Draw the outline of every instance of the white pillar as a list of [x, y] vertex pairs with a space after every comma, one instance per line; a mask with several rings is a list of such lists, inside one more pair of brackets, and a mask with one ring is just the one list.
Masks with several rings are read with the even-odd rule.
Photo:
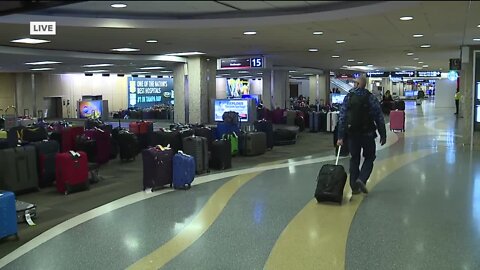
[[173, 71], [174, 89], [174, 103], [175, 101], [174, 110], [174, 121], [178, 123], [185, 123], [186, 121], [185, 108], [186, 110], [185, 101], [185, 91], [186, 91], [185, 87], [186, 65], [182, 63], [183, 64], [176, 64]]

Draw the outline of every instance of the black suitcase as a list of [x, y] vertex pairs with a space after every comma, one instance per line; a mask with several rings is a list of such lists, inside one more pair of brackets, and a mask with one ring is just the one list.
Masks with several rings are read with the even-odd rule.
[[137, 155], [138, 154], [140, 149], [139, 148], [138, 141], [136, 135], [126, 130], [121, 130], [118, 134], [118, 140], [119, 152], [121, 161], [134, 160]]
[[33, 222], [32, 221], [32, 219], [37, 217], [36, 205], [34, 204], [16, 200], [16, 202], [15, 207], [16, 205], [17, 223]]
[[214, 140], [214, 134], [211, 128], [205, 127], [195, 127], [194, 130], [195, 136], [203, 137], [207, 139], [208, 149], [210, 149], [212, 148], [212, 144]]
[[395, 101], [394, 102], [394, 109], [399, 110], [405, 110], [405, 102], [402, 100], [397, 100]]
[[327, 130], [327, 112], [321, 111], [319, 115], [319, 131], [322, 132], [326, 132]]
[[269, 149], [273, 149], [274, 145], [274, 137], [273, 126], [271, 122], [269, 121], [263, 120], [259, 120], [261, 121], [255, 121], [254, 124], [255, 129], [259, 132], [264, 132], [266, 135], [267, 148]]
[[173, 176], [173, 159], [174, 153], [172, 149], [166, 149], [162, 150], [156, 147], [145, 149], [142, 151], [143, 169], [143, 189], [145, 190], [149, 188], [153, 188], [152, 189], [164, 187], [166, 185], [172, 186]]
[[274, 144], [277, 146], [288, 145], [295, 144], [296, 142], [296, 138], [297, 134], [295, 131], [286, 129], [278, 129], [274, 131]]
[[299, 127], [299, 131], [302, 132], [304, 131], [306, 126], [304, 117], [300, 116], [296, 116], [295, 119], [295, 125]]
[[212, 142], [211, 155], [210, 167], [213, 169], [220, 170], [230, 169], [232, 167], [232, 163], [231, 148], [230, 142], [227, 140], [222, 140], [216, 140]]
[[343, 166], [338, 164], [339, 155], [337, 157], [335, 165], [329, 164], [323, 165], [319, 172], [317, 179], [317, 184], [314, 196], [318, 202], [335, 202], [341, 204], [343, 199], [343, 192], [344, 188], [347, 178], [347, 174]]
[[165, 146], [170, 145], [170, 149], [171, 147], [175, 153], [183, 149], [183, 144], [181, 135], [179, 131], [175, 131], [165, 130], [161, 129], [161, 130], [151, 133], [151, 142], [152, 146], [155, 146], [160, 145]]
[[81, 135], [76, 137], [76, 148], [78, 151], [82, 151], [86, 153], [87, 154], [88, 162], [93, 163], [95, 163], [97, 159], [97, 144], [96, 140], [91, 138], [84, 135]]
[[56, 160], [55, 162], [56, 155], [60, 150], [60, 145], [55, 141], [52, 140], [50, 141], [35, 142], [31, 145], [35, 146], [37, 157], [37, 165], [39, 180], [39, 186], [44, 187], [51, 186], [55, 180], [56, 174]]
[[10, 145], [7, 139], [0, 139], [0, 150], [9, 148], [10, 146]]
[[208, 143], [206, 138], [202, 137], [194, 136], [190, 136], [192, 137], [187, 137], [183, 139], [183, 151], [185, 154], [193, 156], [195, 160], [196, 170], [196, 174], [201, 174], [209, 172], [209, 168], [208, 163], [209, 160], [208, 155]]
[[45, 128], [43, 127], [27, 127], [22, 130], [22, 140], [29, 142], [37, 142], [42, 141], [48, 139], [48, 134]]

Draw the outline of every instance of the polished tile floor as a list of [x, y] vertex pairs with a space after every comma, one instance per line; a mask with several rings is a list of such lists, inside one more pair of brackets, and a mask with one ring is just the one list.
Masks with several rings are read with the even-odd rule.
[[[379, 148], [374, 171], [368, 184], [371, 194], [353, 196], [346, 185], [343, 205], [317, 204], [313, 198], [316, 176], [322, 164], [333, 162], [334, 156], [313, 156], [260, 164], [256, 167], [226, 173], [199, 177], [191, 190], [136, 193], [80, 215], [49, 230], [0, 260], [1, 269], [259, 269], [480, 269], [480, 161], [480, 157], [458, 146], [458, 126], [452, 109], [435, 109], [433, 102], [425, 102], [421, 107], [407, 102], [407, 132], [400, 134], [388, 133], [388, 144]], [[340, 161], [348, 169], [348, 157]]]

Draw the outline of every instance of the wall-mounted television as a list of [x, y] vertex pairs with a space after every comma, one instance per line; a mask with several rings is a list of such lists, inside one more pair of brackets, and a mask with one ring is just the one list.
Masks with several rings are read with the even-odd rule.
[[228, 78], [227, 81], [227, 97], [232, 98], [239, 98], [243, 96], [241, 95], [249, 95], [250, 93], [250, 87], [249, 80], [245, 79], [237, 78]]
[[80, 101], [79, 104], [78, 112], [79, 114], [79, 118], [94, 118], [96, 119], [101, 117], [103, 113], [103, 101], [101, 100], [91, 100], [87, 101]]
[[230, 111], [234, 111], [239, 113], [240, 118], [241, 122], [247, 122], [253, 118], [251, 115], [251, 108], [254, 103], [251, 99], [215, 99], [214, 102], [214, 122], [222, 122], [223, 120], [222, 115], [223, 117], [224, 112]]
[[331, 95], [331, 103], [334, 104], [339, 104], [343, 103], [344, 99], [346, 95], [347, 94], [343, 94], [333, 93]]
[[255, 100], [257, 106], [259, 105], [260, 101], [260, 97], [259, 95], [255, 95], [251, 94], [249, 95], [242, 95], [242, 99], [251, 99]]

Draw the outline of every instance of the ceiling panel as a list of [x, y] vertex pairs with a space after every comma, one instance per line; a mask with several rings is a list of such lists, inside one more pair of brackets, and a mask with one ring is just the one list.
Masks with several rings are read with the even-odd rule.
[[305, 1], [264, 1], [268, 4], [276, 8], [285, 8], [302, 7], [309, 6], [309, 4]]
[[268, 4], [264, 1], [218, 1], [237, 8], [243, 10], [248, 10], [246, 11], [253, 10], [261, 10], [272, 9], [272, 6]]

